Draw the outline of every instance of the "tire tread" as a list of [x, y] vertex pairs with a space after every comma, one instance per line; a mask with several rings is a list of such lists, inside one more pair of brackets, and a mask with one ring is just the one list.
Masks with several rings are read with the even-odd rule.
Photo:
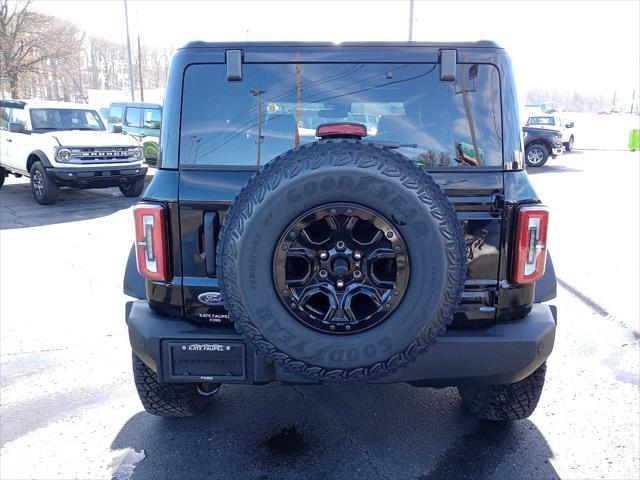
[[141, 403], [148, 413], [159, 416], [172, 417], [191, 417], [204, 412], [211, 402], [209, 398], [200, 396], [197, 392], [196, 385], [192, 383], [159, 383], [155, 372], [144, 363], [136, 354], [132, 352], [132, 359], [134, 380]]
[[[368, 379], [391, 374], [410, 363], [437, 341], [437, 336], [442, 335], [453, 319], [453, 313], [462, 295], [467, 268], [464, 235], [454, 208], [441, 188], [425, 171], [399, 153], [372, 143], [363, 143], [352, 140], [330, 140], [303, 145], [288, 151], [268, 163], [250, 179], [240, 192], [226, 214], [221, 229], [217, 252], [217, 265], [221, 266], [220, 288], [235, 329], [268, 361], [301, 375], [320, 380], [349, 380]], [[446, 246], [448, 265], [446, 276], [448, 280], [442, 304], [433, 321], [404, 351], [384, 361], [367, 366], [350, 369], [329, 369], [306, 363], [279, 350], [267, 340], [251, 321], [241, 299], [238, 275], [234, 268], [239, 252], [238, 244], [246, 222], [254, 213], [262, 201], [285, 180], [292, 179], [302, 172], [326, 166], [339, 166], [353, 165], [363, 169], [376, 169], [386, 176], [399, 179], [405, 188], [416, 191], [418, 199], [430, 208], [432, 215], [436, 218]]]
[[462, 398], [465, 408], [477, 418], [496, 421], [517, 420], [529, 417], [537, 406], [544, 386], [546, 370], [546, 363], [543, 363], [540, 367], [527, 377], [513, 384], [458, 387], [459, 394]]

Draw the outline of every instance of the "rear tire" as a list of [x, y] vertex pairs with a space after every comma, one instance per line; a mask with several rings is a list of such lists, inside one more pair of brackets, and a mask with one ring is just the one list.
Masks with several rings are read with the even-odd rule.
[[544, 384], [547, 363], [543, 363], [540, 367], [527, 377], [520, 381], [513, 384], [499, 385], [464, 386], [458, 387], [458, 392], [462, 398], [464, 407], [472, 414], [479, 419], [498, 421], [517, 420], [529, 417], [535, 409], [540, 399]]
[[144, 189], [145, 176], [141, 176], [143, 177], [138, 178], [132, 182], [119, 185], [119, 188], [122, 194], [126, 197], [137, 197], [141, 195]]
[[2, 167], [0, 167], [0, 188], [4, 184], [5, 178], [7, 175], [7, 171]]
[[525, 161], [528, 166], [535, 167], [540, 167], [544, 165], [547, 161], [549, 157], [549, 151], [545, 145], [537, 143], [539, 144], [533, 144], [529, 146], [525, 149]]
[[45, 169], [41, 162], [37, 161], [32, 166], [30, 172], [30, 183], [33, 196], [37, 203], [44, 205], [49, 205], [56, 202], [59, 190], [59, 187], [48, 177]]
[[209, 394], [203, 395], [198, 392], [197, 384], [191, 383], [158, 383], [156, 374], [133, 352], [132, 359], [134, 379], [140, 400], [143, 406], [148, 413], [159, 416], [172, 417], [190, 417], [204, 413], [210, 406], [212, 398]]

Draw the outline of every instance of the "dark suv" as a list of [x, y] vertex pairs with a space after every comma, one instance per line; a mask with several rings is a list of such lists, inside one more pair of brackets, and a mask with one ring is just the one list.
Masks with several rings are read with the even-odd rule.
[[125, 293], [139, 299], [128, 303], [126, 310], [136, 387], [145, 410], [156, 415], [187, 416], [204, 411], [223, 382], [229, 384], [407, 383], [419, 387], [457, 386], [466, 408], [480, 418], [496, 420], [524, 419], [534, 411], [543, 388], [547, 359], [553, 348], [556, 326], [556, 308], [541, 302], [555, 298], [555, 277], [546, 249], [548, 213], [531, 186], [525, 170], [513, 75], [507, 53], [493, 43], [216, 44], [195, 42], [178, 51], [172, 61], [164, 106], [158, 171], [135, 210], [136, 240], [125, 274]]

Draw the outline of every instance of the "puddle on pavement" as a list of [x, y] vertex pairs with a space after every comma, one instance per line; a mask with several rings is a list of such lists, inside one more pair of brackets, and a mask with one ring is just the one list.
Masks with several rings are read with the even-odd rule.
[[295, 456], [305, 452], [308, 448], [307, 443], [302, 436], [295, 425], [290, 425], [282, 428], [277, 432], [271, 435], [263, 441], [263, 445], [267, 448], [269, 452], [275, 455], [288, 456]]

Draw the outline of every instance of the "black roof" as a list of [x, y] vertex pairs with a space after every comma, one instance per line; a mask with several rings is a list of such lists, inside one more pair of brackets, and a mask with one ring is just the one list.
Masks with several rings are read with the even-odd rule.
[[216, 42], [194, 41], [189, 42], [181, 48], [183, 49], [202, 48], [236, 48], [240, 49], [245, 48], [276, 47], [321, 47], [330, 48], [353, 47], [373, 48], [396, 47], [418, 47], [441, 48], [502, 48], [495, 42], [487, 40], [482, 40], [474, 42], [346, 42], [342, 43], [322, 42]]
[[0, 107], [8, 108], [12, 108], [23, 109], [26, 104], [26, 102], [18, 100], [0, 100]]

